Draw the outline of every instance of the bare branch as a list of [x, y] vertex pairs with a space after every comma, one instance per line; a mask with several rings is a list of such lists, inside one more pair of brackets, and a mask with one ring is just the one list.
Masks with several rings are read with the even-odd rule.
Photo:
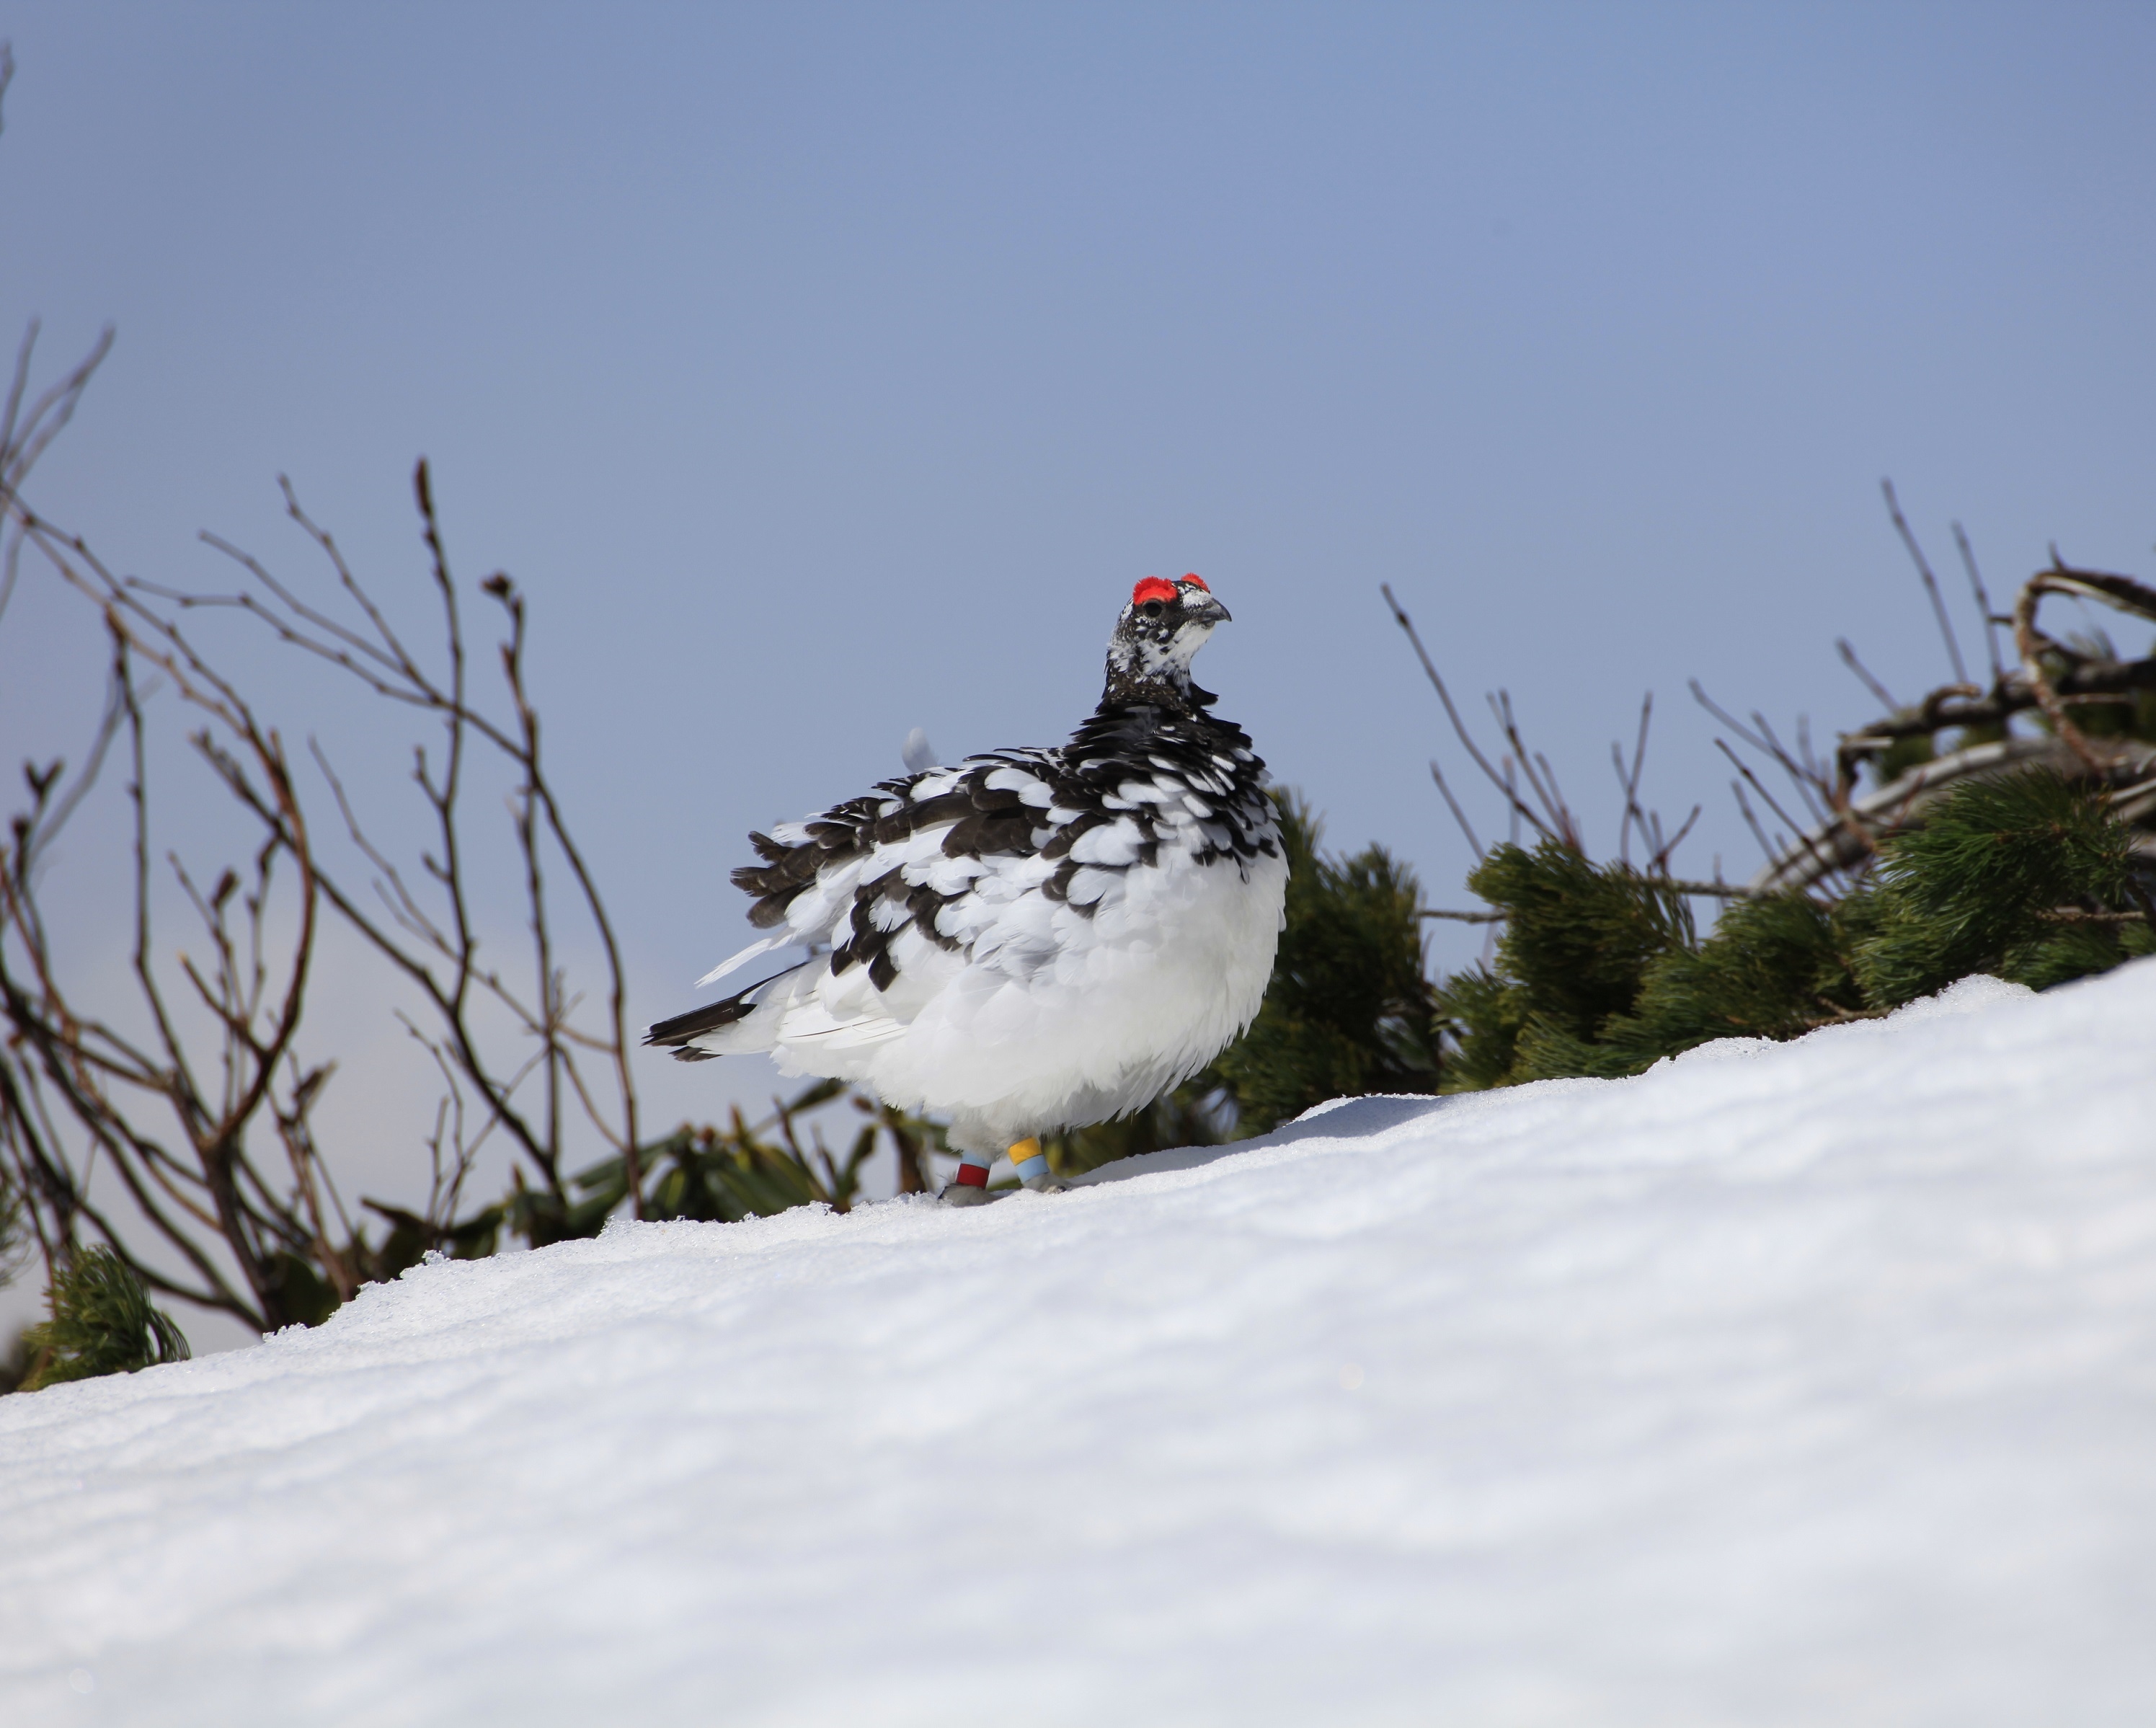
[[1952, 523], [1952, 530], [1983, 627], [1994, 692], [2005, 682], [2005, 675], [1997, 639], [1997, 625], [1969, 539], [1958, 520]]
[[0, 512], [18, 507], [21, 483], [49, 445], [68, 424], [91, 378], [110, 349], [117, 332], [108, 324], [85, 358], [34, 400], [26, 414], [19, 414], [19, 393], [24, 383], [38, 327], [33, 321], [20, 351], [15, 385], [11, 387], [7, 411], [5, 440], [0, 441]]
[[[1659, 819], [1656, 819], [1656, 851], [1650, 861], [1649, 873], [1666, 876], [1671, 857], [1697, 822], [1703, 810], [1703, 805], [1696, 804], [1684, 822], [1666, 842], [1661, 836]], [[1681, 892], [1721, 898], [1745, 897], [1748, 892], [1718, 882], [1712, 884], [1694, 882], [1671, 882]]]
[[1620, 861], [1629, 861], [1629, 841], [1630, 829], [1635, 821], [1640, 825], [1643, 841], [1646, 838], [1645, 818], [1640, 809], [1637, 798], [1638, 785], [1643, 766], [1651, 716], [1652, 692], [1645, 694], [1632, 763], [1628, 772], [1620, 746], [1613, 740], [1612, 756], [1625, 802], [1620, 820]]
[[1820, 799], [1828, 794], [1824, 783], [1819, 781], [1799, 754], [1790, 751], [1783, 744], [1763, 714], [1755, 710], [1751, 718], [1759, 734], [1767, 740], [1771, 757], [1782, 769], [1815, 820], [1825, 820], [1825, 812], [1820, 808]]
[[1863, 682], [1872, 695], [1890, 714], [1898, 711], [1901, 706], [1883, 685], [1863, 664], [1847, 637], [1837, 637], [1835, 645], [1837, 651], [1845, 665]]
[[1555, 837], [1537, 814], [1520, 802], [1512, 779], [1492, 767], [1467, 731], [1450, 693], [1408, 615], [1394, 595], [1388, 584], [1381, 584], [1381, 592], [1399, 627], [1407, 637], [1439, 698], [1459, 739], [1484, 776], [1505, 795], [1516, 819], [1524, 817], [1537, 831], [1549, 837]]
[[1933, 610], [1944, 641], [1957, 685], [1969, 683], [1968, 675], [1940, 588], [1901, 509], [1891, 480], [1881, 480], [1881, 489], [1893, 524], [1914, 563]]
[[1428, 765], [1434, 781], [1479, 861], [1486, 853], [1464, 811], [1445, 781], [1439, 764], [1433, 758]]
[[1776, 753], [1775, 746], [1765, 738], [1756, 734], [1708, 697], [1700, 681], [1696, 678], [1689, 680], [1689, 687], [1696, 702], [1710, 713], [1724, 727], [1747, 743], [1763, 754], [1772, 756]]
[[[562, 1201], [567, 1099], [624, 1160], [634, 1205], [641, 1203], [636, 1104], [627, 1057], [625, 980], [611, 922], [542, 767], [539, 717], [524, 682], [524, 604], [501, 576], [482, 585], [504, 604], [512, 626], [500, 659], [512, 717], [506, 725], [477, 709], [467, 687], [459, 609], [424, 463], [413, 480], [449, 657], [444, 677], [423, 665], [284, 481], [286, 512], [321, 553], [362, 623], [353, 628], [230, 543], [205, 536], [247, 575], [239, 593], [195, 594], [113, 574], [84, 542], [28, 510], [14, 485], [67, 417], [103, 347], [63, 383], [31, 402], [26, 343], [0, 440], [11, 573], [28, 543], [102, 611], [115, 649], [112, 695], [84, 772], [64, 782], [60, 764], [27, 770], [33, 805], [0, 856], [0, 985], [18, 1048], [31, 1051], [91, 1159], [109, 1160], [141, 1217], [197, 1269], [198, 1283], [155, 1286], [269, 1326], [295, 1318], [315, 1268], [336, 1298], [349, 1297], [368, 1273], [367, 1248], [345, 1208], [309, 1119], [331, 1067], [303, 1064], [292, 1049], [310, 975], [320, 903], [331, 908], [425, 999], [437, 1031], [422, 1039], [449, 1087], [429, 1146], [431, 1227], [447, 1229], [475, 1153], [499, 1128]], [[321, 743], [309, 746], [387, 916], [321, 870], [280, 737], [191, 637], [185, 619], [199, 609], [251, 618], [275, 640], [346, 672], [370, 692], [431, 716], [444, 728], [439, 773], [418, 752], [413, 774], [435, 830], [421, 867], [440, 902], [371, 840]], [[81, 801], [122, 725], [133, 749], [134, 977], [156, 1036], [147, 1053], [69, 1010], [52, 973], [30, 867]], [[151, 919], [150, 835], [141, 666], [155, 667], [207, 723], [190, 738], [198, 757], [260, 831], [251, 874], [195, 877], [177, 856], [170, 861], [208, 946], [177, 959], [182, 986], [208, 1016], [218, 1072], [208, 1088], [166, 1001]], [[522, 856], [537, 995], [528, 1007], [480, 957], [460, 807], [471, 738], [482, 740], [515, 774], [514, 829]], [[90, 1162], [78, 1167], [0, 1047], [0, 1142], [12, 1164], [32, 1173], [39, 1242], [64, 1256], [80, 1229], [105, 1229], [85, 1198]], [[612, 975], [609, 1025], [589, 1027], [556, 955], [547, 847], [566, 863]], [[481, 998], [502, 1005], [529, 1047], [498, 1067], [473, 1025]], [[184, 1132], [169, 1148], [130, 1120], [136, 1098], [172, 1110]], [[248, 1142], [254, 1123], [275, 1128], [285, 1172], [264, 1174]], [[579, 1052], [605, 1057], [614, 1070], [610, 1102], [588, 1085]], [[273, 894], [294, 903], [296, 931], [273, 939], [265, 920]], [[236, 1257], [251, 1296], [228, 1283], [203, 1247], [215, 1241]], [[520, 1088], [544, 1072], [543, 1120], [519, 1104]], [[25, 980], [11, 972], [10, 940], [29, 964]]]
[[1770, 866], [1777, 862], [1780, 856], [1779, 849], [1773, 844], [1759, 823], [1744, 793], [1743, 779], [1731, 782], [1731, 788], [1742, 815]]

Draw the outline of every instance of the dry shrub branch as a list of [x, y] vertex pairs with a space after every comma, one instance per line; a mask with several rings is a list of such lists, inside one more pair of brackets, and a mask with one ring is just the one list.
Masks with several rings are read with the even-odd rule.
[[[321, 555], [331, 593], [321, 600], [241, 548], [206, 535], [242, 574], [229, 592], [191, 592], [116, 574], [84, 538], [41, 516], [23, 498], [23, 481], [69, 417], [110, 345], [110, 334], [54, 386], [31, 394], [35, 327], [21, 348], [0, 424], [0, 511], [5, 524], [3, 607], [29, 553], [98, 608], [109, 645], [108, 701], [81, 765], [25, 764], [28, 804], [13, 815], [0, 861], [0, 991], [8, 1040], [0, 1060], [0, 1144], [52, 1273], [65, 1270], [85, 1234], [104, 1242], [151, 1289], [269, 1328], [313, 1319], [430, 1247], [480, 1250], [493, 1239], [458, 1216], [475, 1156], [497, 1134], [514, 1145], [521, 1225], [536, 1237], [574, 1208], [564, 1163], [593, 1141], [622, 1169], [627, 1204], [640, 1214], [644, 1191], [620, 954], [611, 919], [548, 773], [526, 666], [527, 606], [506, 574], [490, 574], [477, 590], [499, 613], [497, 711], [475, 692], [463, 611], [424, 461], [415, 473], [416, 499], [438, 615], [439, 655], [422, 655], [285, 483], [285, 510]], [[340, 1195], [311, 1122], [336, 1065], [304, 1060], [298, 1042], [325, 917], [341, 921], [404, 986], [415, 1006], [402, 1017], [441, 1077], [424, 1212], [368, 1202], [383, 1227], [374, 1234]], [[188, 620], [206, 612], [235, 615], [439, 730], [411, 761], [432, 836], [409, 857], [368, 833], [330, 752], [310, 737], [304, 776], [285, 735], [215, 659]], [[117, 748], [129, 773], [132, 1001], [119, 1016], [85, 1003], [55, 954], [38, 867]], [[196, 720], [187, 742], [251, 830], [243, 861], [202, 876], [153, 841], [146, 679], [167, 687]], [[513, 969], [483, 944], [477, 908], [501, 904], [500, 884], [477, 885], [468, 805], [482, 756], [506, 779], [527, 952]], [[600, 954], [607, 979], [598, 1012], [583, 1011], [561, 959], [565, 917]], [[161, 875], [177, 891], [198, 926], [198, 954], [167, 954], [154, 925]], [[310, 804], [331, 807], [352, 852], [324, 846]], [[98, 1170], [118, 1185], [139, 1225], [98, 1197]]]

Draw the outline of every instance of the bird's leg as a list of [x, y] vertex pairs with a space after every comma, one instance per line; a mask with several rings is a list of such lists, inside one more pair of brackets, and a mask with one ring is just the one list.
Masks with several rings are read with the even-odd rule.
[[[1065, 1185], [1052, 1175], [1037, 1138], [1029, 1138], [1009, 1147], [1008, 1154], [1022, 1185], [1040, 1192], [1061, 1192]], [[992, 1197], [987, 1187], [988, 1166], [975, 1155], [963, 1155], [956, 1179], [941, 1191], [939, 1197], [945, 1205], [970, 1206], [987, 1203]]]
[[1045, 1155], [1037, 1138], [1029, 1138], [1009, 1147], [1008, 1155], [1023, 1185], [1036, 1191], [1052, 1192], [1063, 1191], [1065, 1185], [1051, 1175]]
[[938, 1198], [946, 1206], [972, 1206], [987, 1204], [993, 1197], [987, 1188], [988, 1165], [978, 1155], [963, 1154], [957, 1177], [941, 1191]]

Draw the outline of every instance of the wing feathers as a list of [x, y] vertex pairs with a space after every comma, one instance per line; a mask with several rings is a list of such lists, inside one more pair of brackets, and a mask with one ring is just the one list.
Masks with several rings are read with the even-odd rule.
[[709, 985], [757, 957], [792, 944], [830, 949], [829, 954], [740, 995], [654, 1026], [650, 1039], [692, 1060], [713, 1047], [767, 1048], [807, 1041], [829, 1049], [897, 1036], [954, 973], [979, 967], [1019, 980], [1055, 964], [1060, 953], [1111, 924], [1130, 870], [1224, 863], [1244, 871], [1255, 856], [1279, 855], [1262, 764], [1240, 730], [1214, 717], [1106, 702], [1067, 745], [1057, 749], [1000, 752], [882, 783], [870, 794], [750, 837], [761, 863], [734, 871], [732, 881], [755, 898], [751, 923], [770, 932], [698, 981]]
[[780, 936], [764, 939], [740, 951], [696, 980], [695, 987], [700, 989], [716, 982], [736, 970], [752, 959], [778, 948], [790, 945], [790, 938]]

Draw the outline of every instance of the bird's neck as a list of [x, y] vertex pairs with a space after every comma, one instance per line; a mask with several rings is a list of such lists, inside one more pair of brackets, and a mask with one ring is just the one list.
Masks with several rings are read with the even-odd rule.
[[1193, 683], [1187, 666], [1175, 664], [1143, 671], [1110, 660], [1100, 707], [1104, 711], [1115, 707], [1152, 707], [1170, 711], [1194, 720], [1204, 717], [1204, 712], [1218, 697]]

